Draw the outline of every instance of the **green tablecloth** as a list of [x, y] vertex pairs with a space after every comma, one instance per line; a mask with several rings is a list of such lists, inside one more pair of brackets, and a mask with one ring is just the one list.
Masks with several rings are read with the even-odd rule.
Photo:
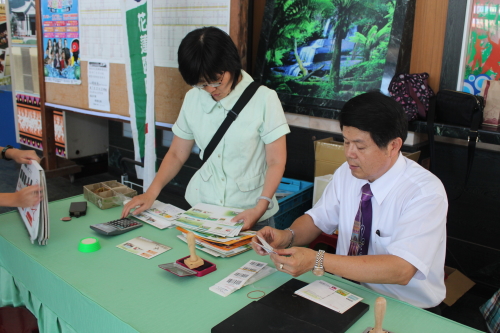
[[[26, 230], [18, 213], [12, 212], [0, 215], [0, 305], [26, 305], [38, 318], [41, 333], [70, 332], [117, 332], [121, 333], [136, 332], [146, 333], [169, 332], [210, 332], [211, 328], [252, 301], [246, 294], [252, 290], [261, 290], [269, 293], [292, 277], [280, 271], [250, 286], [245, 287], [224, 298], [207, 289], [251, 259], [272, 263], [268, 257], [260, 257], [251, 251], [232, 258], [218, 259], [199, 251], [201, 257], [217, 264], [217, 271], [203, 277], [178, 277], [158, 268], [159, 264], [172, 262], [189, 254], [186, 244], [177, 238], [179, 231], [173, 229], [161, 230], [146, 224], [141, 228], [119, 236], [108, 237], [99, 235], [90, 229], [89, 225], [118, 219], [122, 208], [102, 210], [89, 203], [86, 216], [67, 222], [60, 221], [61, 217], [67, 216], [70, 203], [74, 201], [84, 201], [83, 195], [50, 203], [51, 232], [47, 247], [30, 243]], [[414, 333], [429, 332], [479, 332], [473, 329], [388, 297], [387, 312], [383, 328], [396, 332]], [[141, 236], [172, 247], [173, 249], [151, 259], [145, 259], [115, 247], [119, 244], [138, 236]], [[365, 288], [328, 274], [323, 279], [364, 298], [364, 302], [373, 305], [379, 295]], [[93, 253], [80, 253], [77, 248], [80, 239], [91, 236], [98, 237], [103, 249]], [[359, 333], [369, 326], [373, 326], [373, 307], [347, 332]], [[310, 283], [318, 278], [308, 272], [299, 278]]]

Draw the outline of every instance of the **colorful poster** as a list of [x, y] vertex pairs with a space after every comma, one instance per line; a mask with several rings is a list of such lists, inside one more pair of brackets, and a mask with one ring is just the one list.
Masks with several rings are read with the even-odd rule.
[[44, 66], [45, 82], [50, 82], [66, 84], [81, 84], [81, 73], [79, 53], [80, 52], [79, 37], [79, 25], [78, 0], [42, 0], [43, 47], [44, 49]]
[[12, 37], [11, 41], [13, 45], [24, 44], [29, 44], [36, 48], [36, 9], [34, 0], [8, 0], [10, 17], [9, 18]]
[[500, 0], [471, 0], [469, 28], [467, 37], [463, 73], [460, 80], [463, 85], [462, 90], [475, 95], [479, 94], [482, 86], [485, 80], [500, 80]]
[[0, 4], [0, 86], [11, 86], [10, 61], [9, 42], [9, 38], [7, 30], [7, 23], [6, 8], [5, 4]]
[[138, 178], [144, 179], [143, 186], [145, 192], [154, 178], [156, 169], [155, 134], [154, 93], [154, 50], [152, 16], [152, 1], [142, 0], [124, 0], [122, 9], [124, 21], [125, 49], [127, 54], [125, 59], [130, 118], [134, 145], [135, 160], [144, 163], [144, 168], [136, 167]]
[[[42, 139], [42, 128], [40, 104], [40, 98], [34, 96], [22, 94], [16, 94], [17, 114], [17, 118], [19, 133], [19, 143], [36, 149], [43, 150]], [[53, 111], [54, 123], [54, 130], [56, 146], [56, 155], [62, 157], [66, 158], [64, 118], [62, 111]]]

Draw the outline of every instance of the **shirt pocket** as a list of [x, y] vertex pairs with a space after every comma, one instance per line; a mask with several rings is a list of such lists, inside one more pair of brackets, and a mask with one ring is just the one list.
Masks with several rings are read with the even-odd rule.
[[386, 237], [382, 237], [375, 234], [376, 235], [373, 235], [375, 241], [373, 245], [374, 245], [373, 248], [375, 252], [374, 255], [380, 255], [389, 254], [388, 250], [387, 249], [388, 247], [391, 243], [392, 237], [390, 236]]
[[212, 176], [212, 171], [210, 167], [209, 169], [209, 165], [205, 165], [207, 166], [201, 168], [200, 171], [200, 175], [202, 179], [204, 182], [208, 182], [209, 180]]
[[264, 174], [260, 174], [258, 175], [250, 178], [244, 179], [237, 179], [236, 183], [240, 191], [245, 192], [249, 192], [259, 188], [263, 186], [265, 181], [265, 176]]

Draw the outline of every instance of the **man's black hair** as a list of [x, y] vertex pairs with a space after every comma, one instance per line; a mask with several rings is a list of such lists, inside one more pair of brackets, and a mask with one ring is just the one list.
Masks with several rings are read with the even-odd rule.
[[370, 91], [350, 99], [343, 107], [340, 113], [340, 118], [339, 118], [341, 129], [345, 126], [353, 127], [370, 133], [372, 139], [379, 148], [386, 148], [390, 141], [396, 138], [400, 137], [403, 142], [406, 140], [408, 131], [408, 122], [407, 117], [401, 105], [393, 99], [385, 95], [378, 91]]
[[181, 42], [178, 51], [178, 56], [179, 70], [185, 82], [190, 85], [197, 85], [202, 78], [208, 83], [214, 83], [220, 79], [220, 75], [226, 71], [231, 73], [233, 82], [232, 83], [232, 90], [237, 83], [242, 70], [241, 60], [236, 47], [229, 35], [225, 32], [215, 27], [204, 27], [192, 31], [185, 36]]

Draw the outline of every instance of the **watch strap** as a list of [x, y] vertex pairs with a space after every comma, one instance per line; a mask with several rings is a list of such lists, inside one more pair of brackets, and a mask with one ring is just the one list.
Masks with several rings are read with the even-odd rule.
[[324, 270], [324, 266], [323, 264], [325, 252], [324, 250], [319, 250], [316, 257], [316, 260], [314, 268], [319, 268]]
[[14, 148], [10, 145], [6, 145], [3, 149], [1, 153], [2, 157], [2, 159], [7, 160], [5, 161], [9, 161], [13, 159], [11, 159], [6, 157], [6, 152], [8, 149], [12, 149]]

